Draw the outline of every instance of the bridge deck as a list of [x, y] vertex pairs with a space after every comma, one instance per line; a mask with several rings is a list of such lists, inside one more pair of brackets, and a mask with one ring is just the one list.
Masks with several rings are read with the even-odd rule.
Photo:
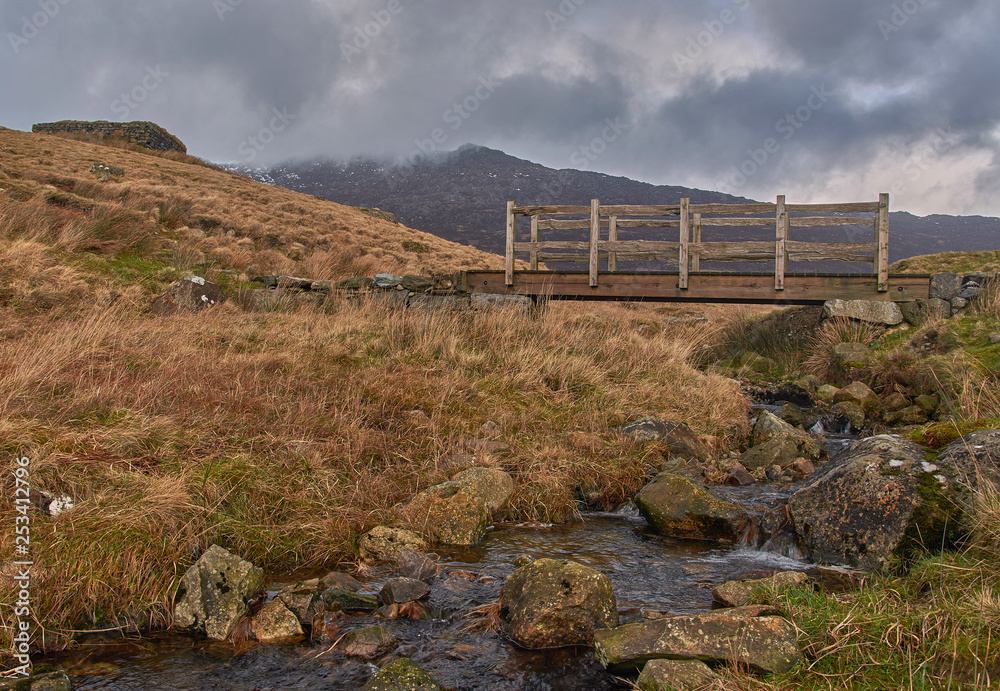
[[889, 277], [889, 291], [879, 293], [877, 276], [854, 274], [786, 274], [784, 290], [776, 291], [774, 274], [726, 273], [691, 273], [688, 278], [688, 289], [681, 289], [678, 272], [600, 272], [598, 286], [591, 286], [589, 272], [539, 271], [519, 271], [514, 276], [514, 285], [507, 286], [505, 271], [465, 271], [460, 274], [460, 287], [470, 293], [511, 294], [554, 299], [587, 300], [769, 304], [819, 304], [832, 299], [909, 302], [930, 297], [930, 276], [894, 275]]

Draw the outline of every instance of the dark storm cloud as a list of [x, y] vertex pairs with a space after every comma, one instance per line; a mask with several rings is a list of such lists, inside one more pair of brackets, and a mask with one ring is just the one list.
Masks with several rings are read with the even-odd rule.
[[[486, 144], [556, 167], [587, 167], [663, 183], [718, 186], [736, 169], [767, 156], [738, 191], [767, 198], [778, 192], [824, 197], [874, 193], [895, 183], [904, 202], [953, 206], [934, 210], [997, 212], [1000, 136], [1000, 50], [994, 41], [1000, 22], [995, 0], [727, 0], [494, 0], [474, 3], [457, 0], [135, 0], [6, 0], [0, 9], [0, 124], [27, 130], [33, 122], [63, 118], [155, 120], [180, 136], [194, 153], [214, 160], [265, 163], [296, 157], [408, 156], [429, 149], [448, 150], [469, 142]], [[942, 191], [933, 200], [923, 188]], [[947, 147], [935, 143], [946, 133]]]

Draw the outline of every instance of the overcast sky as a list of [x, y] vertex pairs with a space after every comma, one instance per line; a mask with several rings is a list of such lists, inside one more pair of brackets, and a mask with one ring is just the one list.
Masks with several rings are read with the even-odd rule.
[[27, 131], [33, 123], [63, 119], [152, 120], [170, 130], [201, 158], [264, 165], [295, 158], [374, 156], [404, 157], [474, 142], [557, 168], [596, 170], [651, 182], [712, 189], [768, 200], [781, 193], [798, 202], [872, 200], [890, 190], [895, 211], [1000, 215], [1000, 2], [990, 0], [357, 0], [5, 0], [0, 5], [0, 125]]

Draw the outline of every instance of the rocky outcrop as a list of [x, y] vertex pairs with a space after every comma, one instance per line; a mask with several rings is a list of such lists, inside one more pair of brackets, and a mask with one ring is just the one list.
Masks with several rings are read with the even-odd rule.
[[751, 472], [761, 469], [767, 469], [777, 466], [781, 469], [791, 466], [799, 459], [817, 460], [820, 456], [820, 447], [810, 434], [793, 426], [769, 412], [765, 410], [760, 413], [753, 429], [753, 446], [741, 457], [740, 462], [746, 470]]
[[924, 460], [922, 449], [898, 436], [881, 435], [857, 442], [843, 452], [790, 498], [788, 506], [800, 544], [812, 560], [822, 563], [844, 564], [872, 571], [888, 571], [912, 548], [917, 546], [938, 549], [957, 540], [960, 522], [956, 502], [956, 480], [951, 470]]
[[780, 673], [788, 671], [802, 660], [798, 647], [795, 627], [768, 607], [759, 606], [724, 610], [693, 616], [675, 617], [635, 623], [595, 633], [594, 647], [598, 661], [612, 671], [625, 672], [641, 670], [649, 661], [659, 659], [698, 660], [711, 664], [736, 664], [747, 667], [759, 673]]
[[597, 630], [618, 626], [618, 616], [616, 600], [612, 584], [608, 578], [595, 570], [571, 561], [559, 561], [551, 559], [539, 559], [515, 571], [504, 584], [500, 596], [500, 614], [504, 632], [519, 645], [531, 649], [546, 649], [578, 645], [591, 645]]
[[178, 138], [152, 122], [138, 121], [129, 122], [87, 121], [67, 121], [48, 123], [40, 123], [32, 125], [32, 132], [47, 134], [67, 134], [99, 135], [105, 138], [118, 137], [132, 143], [145, 148], [165, 151], [172, 150], [187, 154], [186, 146]]
[[652, 528], [662, 535], [683, 539], [716, 541], [730, 543], [737, 541], [741, 538], [749, 523], [749, 516], [745, 510], [720, 498], [707, 489], [682, 476], [669, 473], [662, 473], [639, 492], [634, 501], [640, 512]]
[[153, 311], [157, 316], [164, 317], [185, 313], [194, 313], [208, 309], [224, 302], [226, 298], [221, 288], [217, 285], [197, 276], [188, 276], [172, 285], [165, 294], [156, 299], [153, 304]]
[[264, 585], [263, 571], [214, 544], [201, 557], [183, 576], [175, 598], [174, 621], [180, 627], [202, 632], [212, 639], [223, 640], [228, 637], [235, 623], [246, 614], [248, 603], [259, 595]]

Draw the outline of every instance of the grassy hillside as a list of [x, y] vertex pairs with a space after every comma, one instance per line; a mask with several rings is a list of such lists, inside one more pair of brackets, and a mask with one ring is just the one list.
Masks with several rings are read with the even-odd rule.
[[[503, 259], [365, 214], [360, 210], [262, 184], [200, 163], [195, 159], [177, 154], [161, 156], [52, 136], [31, 134], [0, 128], [0, 224], [7, 239], [19, 243], [15, 253], [8, 246], [0, 269], [5, 301], [47, 309], [67, 302], [86, 285], [92, 288], [104, 277], [134, 279], [151, 292], [183, 272], [198, 268], [202, 273], [225, 270], [301, 275], [316, 279], [334, 279], [383, 271], [430, 274], [468, 268], [501, 268]], [[89, 172], [95, 162], [124, 170], [124, 174], [102, 181], [101, 174]], [[24, 272], [34, 273], [35, 285], [25, 285]]]
[[910, 257], [890, 265], [890, 272], [894, 274], [931, 274], [941, 272], [960, 273], [979, 272], [995, 272], [1000, 271], [1000, 249], [991, 251], [969, 252], [952, 252]]

